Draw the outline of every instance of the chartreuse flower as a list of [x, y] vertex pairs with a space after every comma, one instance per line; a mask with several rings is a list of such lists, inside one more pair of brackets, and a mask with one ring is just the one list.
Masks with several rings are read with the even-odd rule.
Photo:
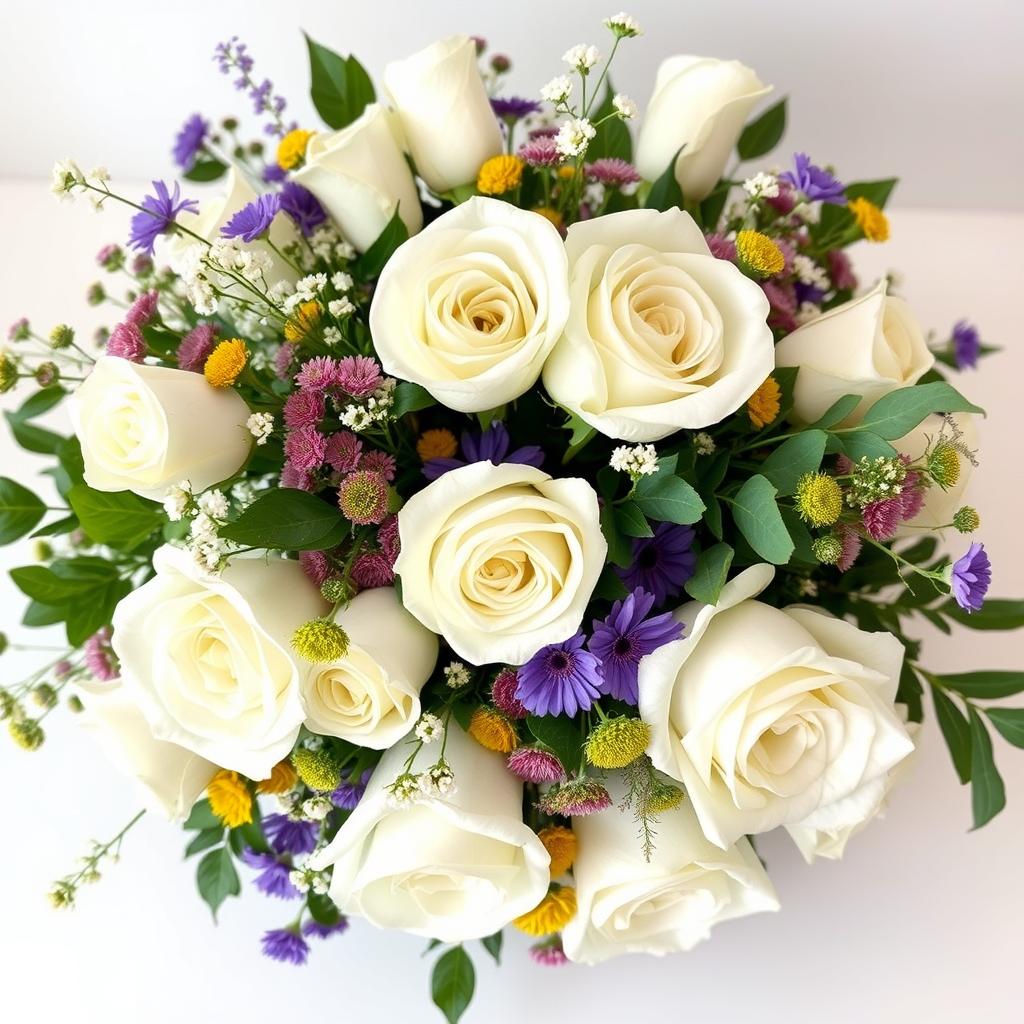
[[480, 168], [477, 180], [477, 190], [486, 195], [500, 195], [511, 191], [520, 185], [525, 164], [517, 155], [502, 154], [489, 158]]
[[973, 507], [965, 506], [955, 511], [952, 522], [955, 528], [961, 533], [970, 533], [976, 531], [980, 526], [980, 517], [977, 511]]
[[533, 910], [513, 920], [513, 925], [528, 935], [539, 937], [552, 934], [561, 930], [575, 915], [577, 906], [576, 893], [575, 888], [563, 886], [552, 886], [551, 890]]
[[644, 753], [650, 738], [649, 726], [639, 718], [616, 717], [604, 720], [591, 732], [586, 742], [585, 751], [587, 760], [596, 767], [608, 769], [622, 768], [632, 763]]
[[245, 343], [238, 338], [221, 341], [206, 360], [203, 372], [208, 383], [215, 388], [227, 388], [234, 384], [246, 365], [249, 353]]
[[331, 753], [324, 748], [314, 749], [300, 747], [291, 754], [291, 761], [300, 780], [311, 789], [320, 792], [331, 792], [340, 784], [342, 776], [341, 767]]
[[775, 242], [762, 232], [747, 229], [738, 232], [735, 240], [738, 263], [743, 270], [757, 277], [768, 277], [779, 273], [785, 268], [785, 258], [783, 252]]
[[279, 142], [276, 155], [277, 164], [284, 170], [292, 170], [303, 162], [308, 143], [314, 132], [302, 129], [293, 129], [284, 135]]
[[774, 377], [769, 376], [758, 388], [748, 400], [746, 406], [750, 422], [755, 429], [761, 429], [771, 424], [779, 416], [781, 401], [781, 389]]
[[889, 239], [889, 223], [887, 218], [880, 208], [865, 197], [858, 197], [849, 202], [848, 206], [862, 232], [867, 240], [873, 242], [883, 242]]
[[23, 749], [29, 751], [34, 751], [41, 746], [45, 738], [44, 732], [37, 720], [30, 718], [17, 718], [11, 720], [8, 726], [8, 731], [15, 743]]
[[819, 562], [826, 565], [835, 565], [843, 555], [843, 547], [842, 540], [836, 534], [829, 534], [814, 539], [812, 543], [812, 552]]
[[572, 829], [562, 826], [553, 825], [542, 829], [538, 834], [538, 838], [551, 857], [550, 872], [552, 878], [562, 875], [571, 868], [575, 860], [577, 849], [577, 838]]
[[797, 509], [802, 519], [816, 527], [832, 525], [837, 521], [842, 511], [843, 503], [842, 491], [838, 483], [828, 475], [820, 472], [804, 474], [797, 483], [796, 498]]
[[318, 618], [306, 622], [295, 630], [291, 641], [293, 649], [306, 660], [315, 663], [329, 663], [344, 657], [348, 651], [349, 641], [348, 635], [341, 626], [329, 619]]
[[927, 469], [933, 480], [945, 489], [953, 486], [958, 482], [961, 472], [960, 457], [954, 445], [946, 441], [939, 441], [929, 455], [927, 461]]
[[246, 781], [236, 772], [222, 769], [213, 778], [208, 786], [207, 792], [212, 812], [230, 829], [253, 821], [252, 810], [253, 799]]

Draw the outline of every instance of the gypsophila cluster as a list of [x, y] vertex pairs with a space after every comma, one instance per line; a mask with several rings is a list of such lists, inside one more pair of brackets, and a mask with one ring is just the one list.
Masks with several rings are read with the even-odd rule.
[[258, 412], [250, 415], [246, 422], [246, 426], [251, 435], [256, 439], [257, 446], [262, 446], [266, 444], [274, 430], [274, 415], [267, 412]]
[[614, 449], [609, 464], [611, 468], [617, 471], [627, 473], [634, 481], [642, 477], [656, 474], [658, 470], [658, 457], [655, 447], [650, 444], [641, 444], [634, 446], [619, 446]]
[[601, 60], [601, 53], [595, 46], [586, 44], [577, 44], [563, 54], [562, 61], [582, 75], [587, 75], [592, 68]]
[[778, 179], [773, 175], [762, 172], [758, 173], [743, 181], [743, 189], [754, 199], [778, 198], [780, 192]]
[[449, 664], [443, 671], [444, 678], [448, 688], [455, 689], [468, 685], [470, 681], [470, 674], [467, 668], [462, 662], [454, 661]]
[[330, 878], [328, 873], [307, 867], [293, 868], [288, 877], [291, 884], [297, 891], [304, 894], [310, 892], [319, 895], [324, 895], [329, 891]]
[[555, 144], [560, 154], [564, 157], [576, 157], [584, 154], [590, 142], [596, 135], [596, 129], [591, 121], [586, 118], [572, 118], [562, 124], [555, 138]]
[[356, 433], [363, 432], [377, 424], [386, 422], [391, 416], [394, 403], [394, 392], [397, 382], [392, 378], [385, 378], [374, 392], [361, 402], [353, 402], [347, 405], [341, 410], [340, 419], [343, 425]]
[[429, 712], [425, 712], [420, 717], [414, 729], [414, 736], [424, 744], [430, 744], [440, 739], [444, 734], [444, 725], [439, 717]]
[[874, 502], [890, 498], [900, 493], [907, 474], [907, 466], [899, 457], [878, 456], [873, 460], [864, 455], [853, 467], [849, 484], [846, 490], [846, 502], [853, 507], [862, 508]]
[[603, 24], [619, 38], [629, 38], [636, 37], [642, 34], [642, 28], [636, 19], [624, 12], [619, 13], [603, 20]]

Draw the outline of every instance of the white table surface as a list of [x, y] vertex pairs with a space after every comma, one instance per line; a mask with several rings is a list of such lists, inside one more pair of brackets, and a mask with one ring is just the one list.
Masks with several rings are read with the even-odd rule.
[[[759, 843], [782, 900], [782, 912], [727, 923], [692, 953], [664, 959], [625, 957], [596, 968], [539, 969], [527, 959], [525, 938], [508, 929], [504, 967], [500, 971], [476, 948], [477, 994], [465, 1021], [665, 1020], [697, 1022], [943, 1022], [1020, 1020], [1019, 967], [1024, 900], [1020, 854], [1024, 830], [1024, 755], [996, 737], [996, 755], [1010, 795], [1008, 809], [982, 832], [969, 834], [969, 793], [958, 785], [938, 731], [928, 722], [913, 773], [893, 794], [889, 814], [852, 841], [844, 861], [807, 867], [782, 833]], [[0, 776], [5, 784], [0, 881], [0, 980], [3, 1019], [14, 1022], [279, 1022], [299, 1016], [349, 1022], [434, 1021], [422, 940], [355, 922], [347, 934], [316, 947], [307, 967], [299, 969], [267, 961], [258, 952], [261, 931], [288, 922], [290, 908], [254, 892], [223, 906], [218, 928], [193, 890], [194, 862], [182, 862], [183, 833], [149, 816], [129, 837], [121, 859], [69, 914], [50, 910], [45, 897], [49, 881], [67, 872], [90, 838], [111, 836], [138, 806], [132, 784], [118, 775], [68, 717], [55, 714], [45, 748], [28, 755], [0, 737]], [[943, 332], [964, 314], [980, 323], [986, 339], [1008, 349], [962, 381], [969, 395], [989, 410], [972, 495], [985, 523], [980, 534], [994, 559], [995, 594], [1024, 595], [1024, 559], [1019, 531], [1022, 492], [1019, 408], [1024, 367], [1021, 328], [1022, 277], [1019, 246], [1024, 215], [899, 210], [892, 216], [894, 241], [857, 252], [865, 280], [893, 265], [906, 273], [905, 292], [925, 325]], [[125, 217], [114, 210], [96, 216], [84, 203], [58, 205], [42, 183], [0, 182], [0, 219], [4, 237], [0, 324], [25, 314], [43, 330], [64, 319], [88, 329], [101, 319], [82, 299], [86, 284], [103, 276], [91, 261], [100, 244], [123, 237]], [[965, 632], [948, 639], [922, 627], [927, 661], [943, 670], [1021, 666], [1021, 637]], [[0, 443], [0, 473], [26, 479], [40, 464], [15, 448], [4, 430]], [[0, 622], [15, 637], [22, 602], [5, 574], [0, 580]], [[31, 561], [27, 544], [0, 550], [0, 569]], [[4, 680], [18, 679], [27, 656], [10, 651], [0, 662]]]

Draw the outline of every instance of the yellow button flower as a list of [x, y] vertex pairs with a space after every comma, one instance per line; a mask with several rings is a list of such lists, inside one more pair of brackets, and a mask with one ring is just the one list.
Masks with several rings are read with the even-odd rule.
[[489, 158], [482, 166], [478, 172], [477, 187], [478, 191], [486, 195], [499, 195], [513, 190], [521, 184], [524, 163], [518, 156], [507, 154], [503, 154]]

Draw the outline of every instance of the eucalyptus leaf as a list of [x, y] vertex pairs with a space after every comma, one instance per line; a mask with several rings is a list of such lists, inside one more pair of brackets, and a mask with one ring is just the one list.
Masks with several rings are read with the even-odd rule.
[[755, 474], [746, 480], [731, 503], [732, 514], [738, 528], [755, 552], [767, 561], [780, 565], [787, 564], [794, 550], [794, 544], [784, 523], [776, 500], [776, 489], [763, 475]]
[[717, 603], [721, 590], [727, 579], [734, 554], [733, 548], [725, 543], [719, 543], [699, 553], [694, 573], [684, 586], [687, 593], [696, 600], [712, 606]]
[[817, 471], [824, 455], [827, 435], [823, 430], [806, 430], [789, 439], [776, 448], [767, 458], [761, 466], [761, 472], [776, 488], [779, 494], [788, 496], [795, 493], [799, 479], [804, 475]]
[[828, 430], [844, 420], [855, 410], [862, 400], [862, 396], [854, 394], [848, 394], [840, 397], [815, 421], [807, 426], [808, 430], [817, 429]]
[[658, 475], [641, 478], [634, 493], [633, 501], [643, 514], [652, 519], [686, 525], [698, 522], [706, 507], [697, 491], [688, 483], [671, 473], [659, 473]]
[[970, 402], [948, 383], [940, 381], [897, 389], [879, 398], [866, 412], [856, 429], [860, 431], [871, 431], [887, 441], [901, 438], [933, 413], [969, 412], [979, 414], [984, 413], [980, 407]]

